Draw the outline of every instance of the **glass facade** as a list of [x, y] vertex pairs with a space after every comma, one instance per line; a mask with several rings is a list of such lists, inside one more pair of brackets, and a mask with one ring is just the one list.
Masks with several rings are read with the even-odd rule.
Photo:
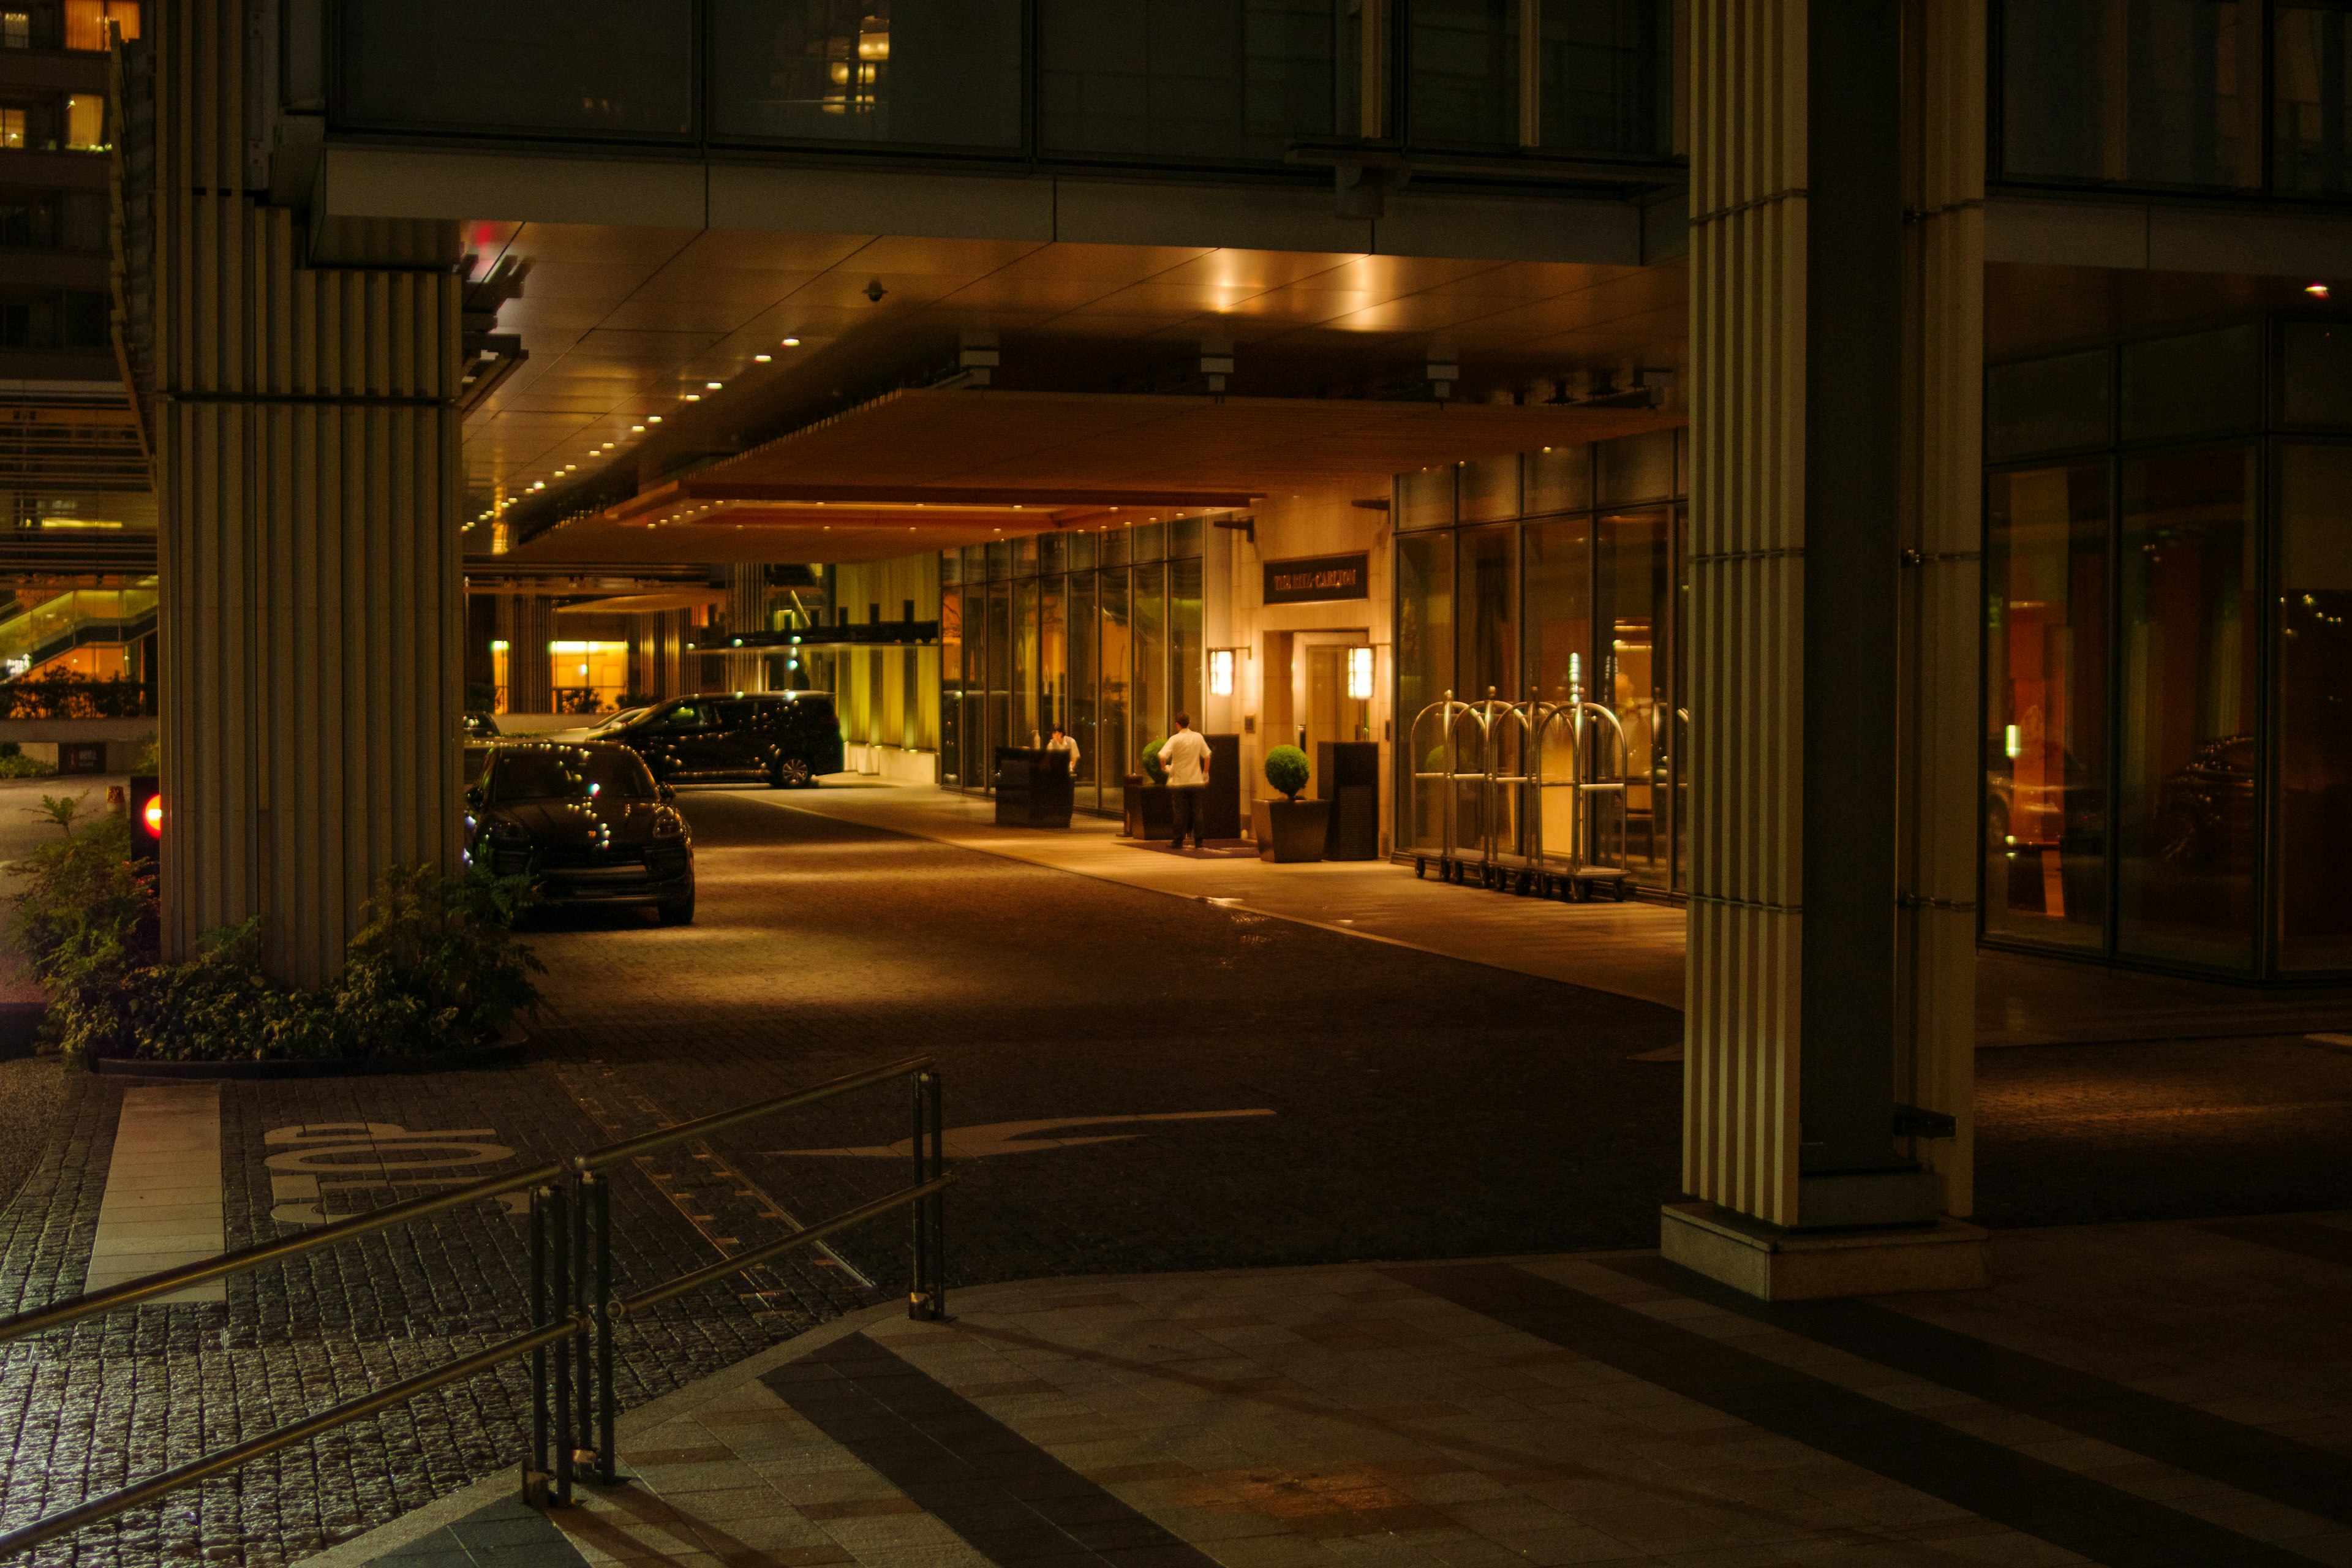
[[[1662, 157], [1672, 153], [1673, 2], [1663, 0], [1407, 0], [1379, 7], [1353, 0], [514, 0], [485, 9], [446, 0], [338, 0], [331, 115], [340, 129], [697, 146], [847, 148], [1076, 164], [1252, 166], [1304, 181], [1317, 172], [1286, 162], [1296, 142], [1376, 135], [1429, 148]], [[1536, 102], [1521, 104], [1521, 81], [1536, 84]]]
[[[1124, 776], [1139, 769], [1142, 748], [1167, 734], [1176, 710], [1198, 714], [1203, 678], [1202, 533], [1197, 520], [1101, 532], [1038, 536], [956, 552], [943, 560], [941, 731], [943, 782], [974, 792], [989, 789], [997, 746], [1031, 746], [1056, 721], [1066, 725], [1081, 750], [1076, 778], [1080, 809], [1119, 810]], [[986, 624], [989, 635], [976, 639], [965, 629], [954, 653], [946, 647], [950, 624], [961, 629]]]
[[[1595, 858], [1627, 867], [1641, 885], [1664, 890], [1680, 885], [1684, 831], [1677, 763], [1684, 737], [1677, 654], [1687, 522], [1680, 494], [1679, 431], [1669, 431], [1399, 476], [1391, 509], [1400, 521], [1395, 559], [1395, 844], [1402, 852], [1442, 847], [1444, 800], [1434, 785], [1415, 791], [1412, 773], [1443, 767], [1444, 732], [1427, 712], [1450, 689], [1457, 700], [1565, 703], [1573, 696], [1608, 708], [1622, 728], [1624, 787], [1588, 801]], [[1455, 784], [1456, 843], [1474, 844], [1485, 834], [1483, 785]], [[1551, 850], [1570, 842], [1570, 791], [1542, 791], [1542, 842]], [[1495, 743], [1497, 773], [1522, 772], [1517, 729], [1503, 726]], [[1456, 726], [1456, 772], [1484, 769], [1474, 729]], [[1564, 730], [1547, 730], [1543, 773], [1565, 776]], [[1512, 817], [1494, 823], [1497, 844], [1523, 853], [1528, 825]], [[1517, 516], [1487, 521], [1507, 496]], [[1507, 797], [1497, 810], [1525, 809]]]
[[[1989, 373], [1987, 451], [1997, 458], [1987, 486], [1983, 932], [1987, 939], [2169, 968], [2251, 976], [2352, 969], [2352, 929], [2339, 890], [2352, 866], [2352, 644], [2341, 624], [2352, 597], [2352, 446], [2326, 439], [2326, 415], [2352, 436], [2352, 410], [2305, 385], [2344, 334], [2339, 325], [2305, 318], [2146, 339], [1995, 368]], [[2053, 417], [2062, 390], [2096, 374], [2113, 390], [2090, 405], [2112, 418]]]
[[2352, 137], [2346, 130], [2347, 66], [2352, 63], [2352, 9], [2334, 0], [2004, 0], [1998, 9], [1997, 79], [1998, 177], [2013, 183], [2133, 186], [2152, 189], [2342, 196], [2352, 192]]

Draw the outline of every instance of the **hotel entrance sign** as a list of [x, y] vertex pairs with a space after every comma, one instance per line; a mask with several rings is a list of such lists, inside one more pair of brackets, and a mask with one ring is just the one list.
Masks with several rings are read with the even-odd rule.
[[1263, 603], [1268, 605], [1365, 599], [1369, 597], [1367, 552], [1265, 563]]

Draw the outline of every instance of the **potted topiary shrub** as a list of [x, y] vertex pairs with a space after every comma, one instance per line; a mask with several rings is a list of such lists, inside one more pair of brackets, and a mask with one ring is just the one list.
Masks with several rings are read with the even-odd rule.
[[1268, 783], [1286, 798], [1261, 803], [1266, 829], [1260, 834], [1259, 857], [1282, 864], [1322, 860], [1328, 826], [1329, 802], [1298, 798], [1309, 781], [1310, 766], [1305, 752], [1294, 745], [1275, 746], [1267, 754], [1263, 767]]
[[1170, 841], [1173, 833], [1171, 803], [1166, 788], [1167, 774], [1158, 757], [1164, 738], [1149, 742], [1140, 753], [1142, 773], [1127, 774], [1125, 781], [1123, 836], [1146, 841]]

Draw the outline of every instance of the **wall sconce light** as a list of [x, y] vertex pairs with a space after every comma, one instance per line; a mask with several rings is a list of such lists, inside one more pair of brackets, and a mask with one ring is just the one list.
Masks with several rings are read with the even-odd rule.
[[1368, 700], [1373, 694], [1373, 649], [1368, 647], [1359, 647], [1349, 649], [1348, 657], [1347, 694], [1350, 700]]
[[1222, 697], [1231, 696], [1234, 689], [1234, 650], [1228, 648], [1209, 649], [1209, 688], [1212, 695]]

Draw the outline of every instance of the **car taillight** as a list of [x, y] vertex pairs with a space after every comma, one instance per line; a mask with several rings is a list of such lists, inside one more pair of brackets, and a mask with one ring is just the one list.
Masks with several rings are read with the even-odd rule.
[[142, 821], [148, 834], [160, 838], [163, 824], [164, 809], [163, 797], [159, 795], [147, 799], [142, 814]]

